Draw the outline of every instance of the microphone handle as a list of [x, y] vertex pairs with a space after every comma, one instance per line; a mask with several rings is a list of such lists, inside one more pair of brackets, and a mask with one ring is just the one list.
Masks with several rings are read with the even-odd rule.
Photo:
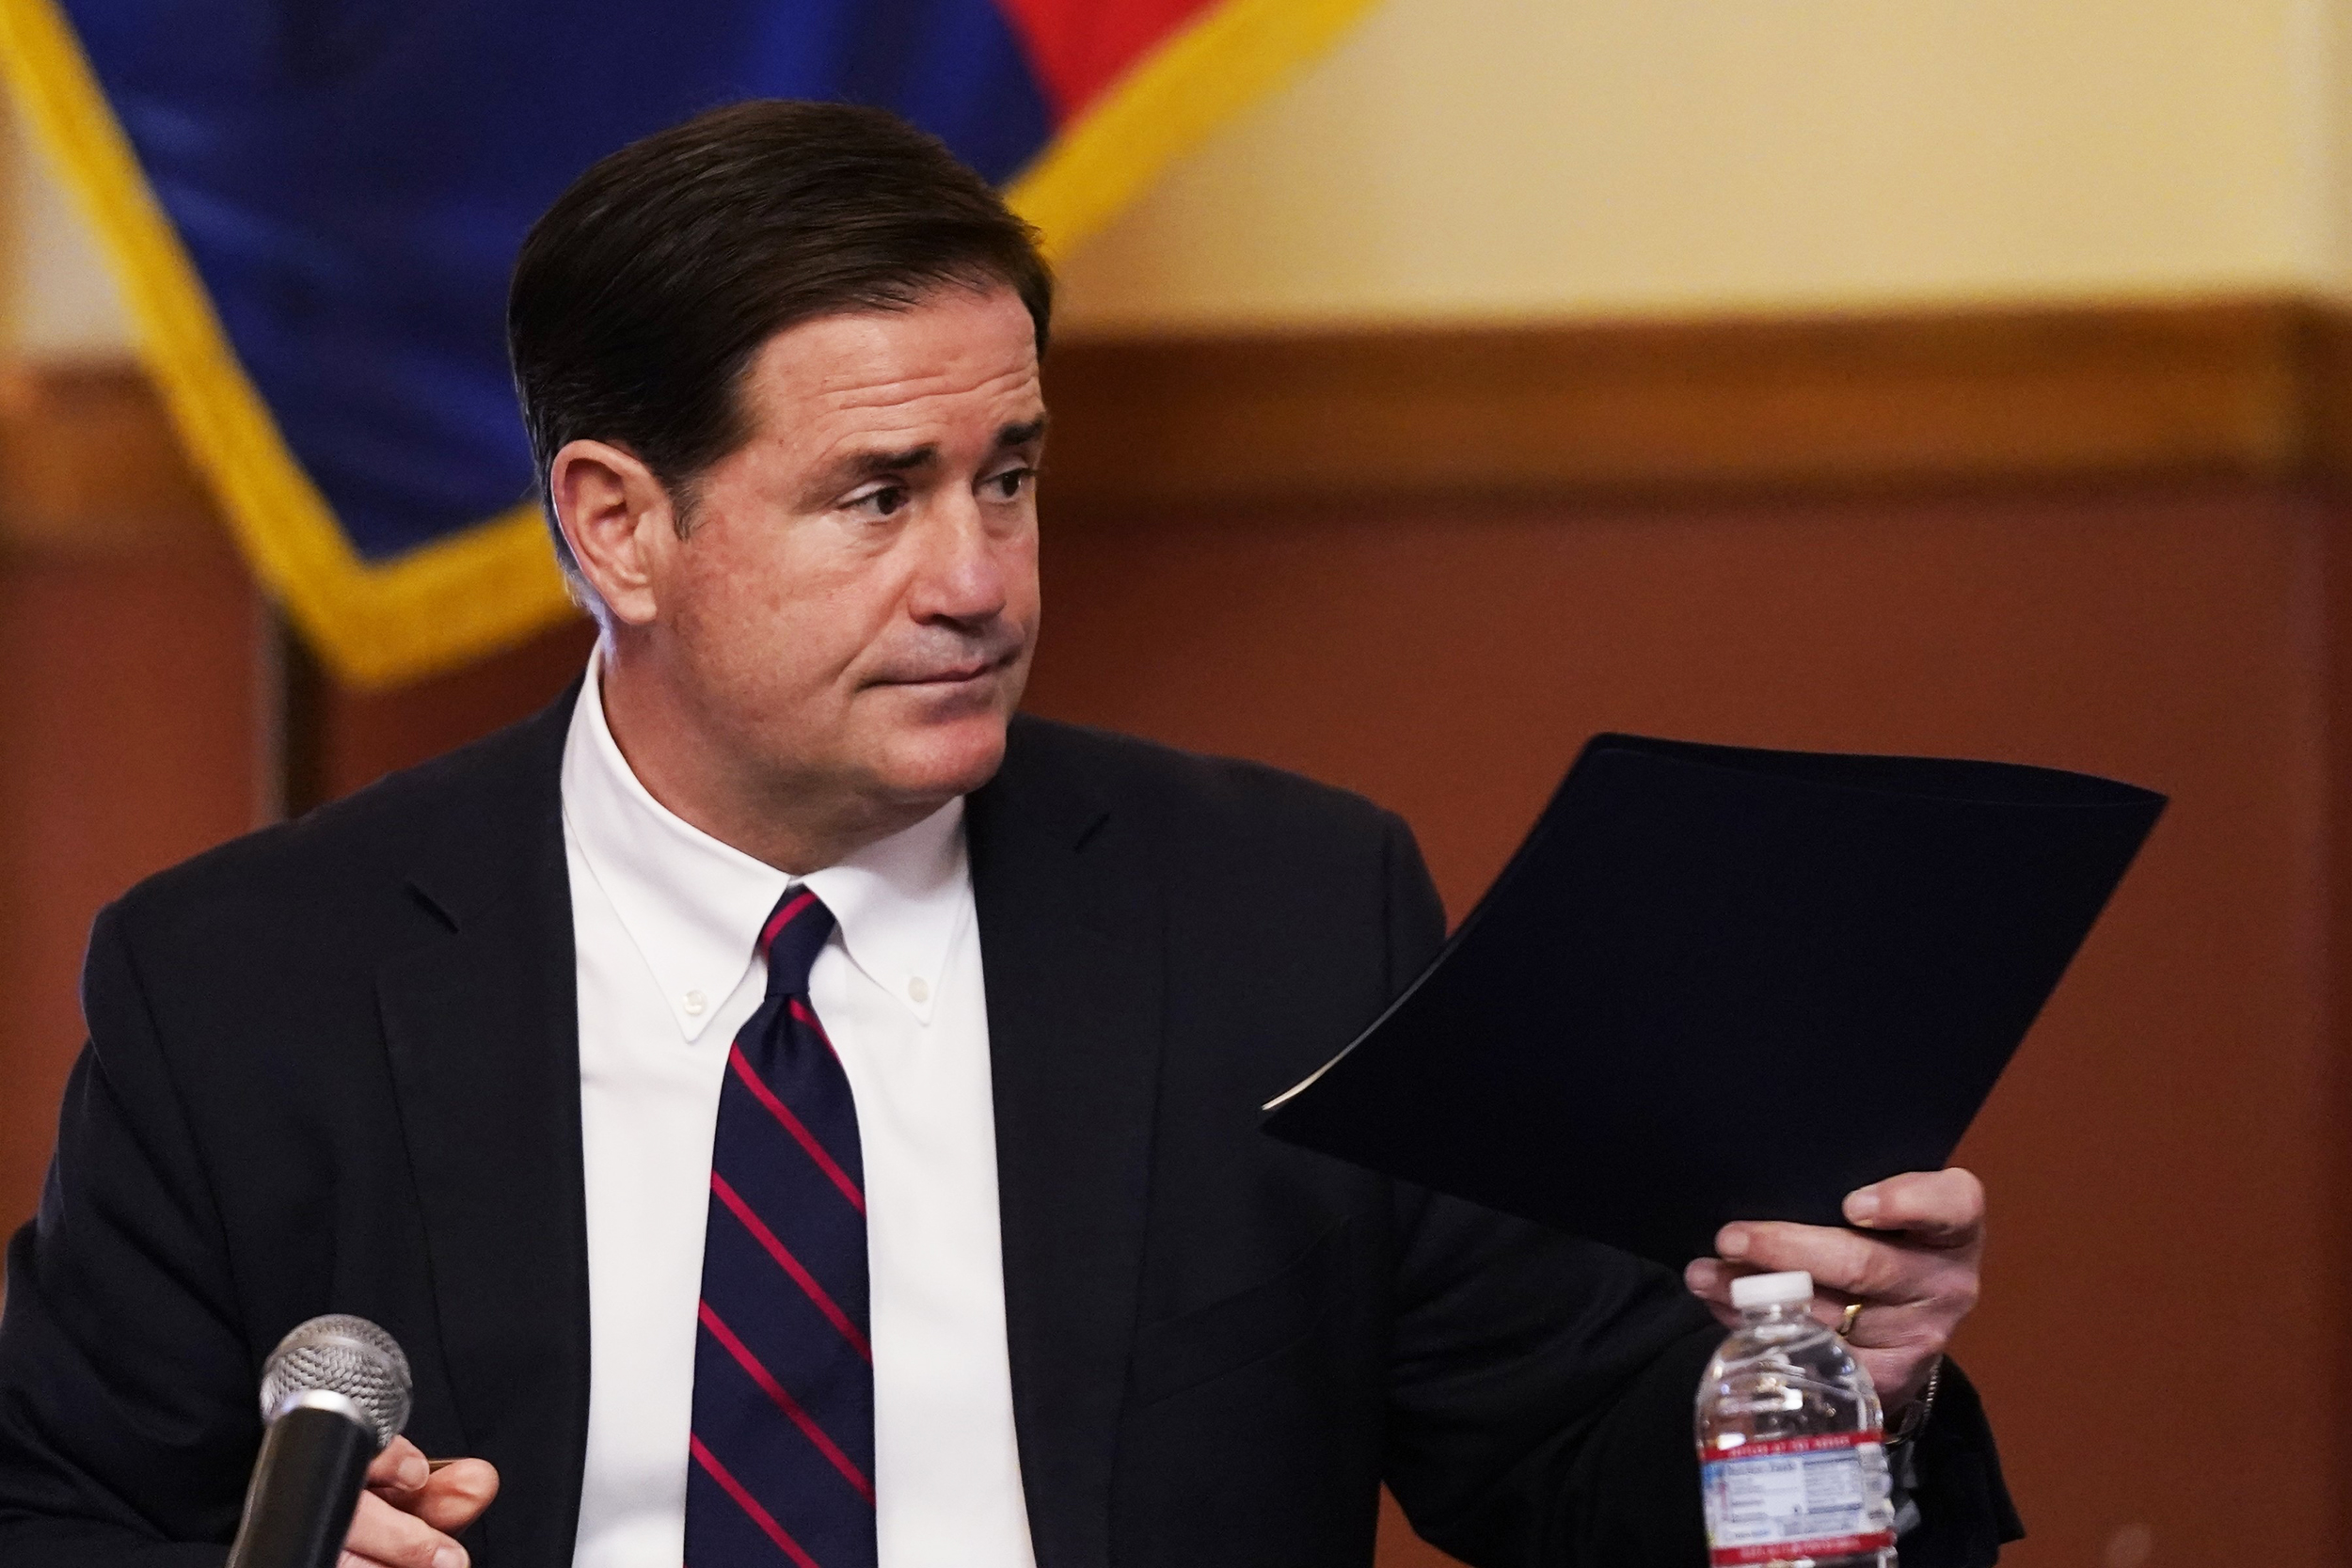
[[335, 1568], [368, 1468], [378, 1451], [373, 1429], [331, 1407], [298, 1404], [281, 1413], [267, 1428], [246, 1496], [243, 1517], [225, 1568]]

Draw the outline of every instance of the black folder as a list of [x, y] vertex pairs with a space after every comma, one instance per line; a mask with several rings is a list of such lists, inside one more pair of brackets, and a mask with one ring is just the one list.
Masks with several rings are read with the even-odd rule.
[[1899, 1172], [1944, 1165], [2163, 810], [2164, 796], [2090, 775], [1984, 761], [1759, 751], [1605, 734], [1588, 743], [1522, 847], [1433, 963], [1351, 1046], [1267, 1108], [1273, 1135], [1680, 1267], [1734, 1218], [1837, 1225], [1847, 1192]]

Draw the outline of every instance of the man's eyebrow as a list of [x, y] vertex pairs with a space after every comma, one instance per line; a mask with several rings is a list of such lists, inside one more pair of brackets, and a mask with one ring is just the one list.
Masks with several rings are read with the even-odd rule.
[[937, 459], [938, 450], [934, 443], [895, 451], [868, 451], [846, 455], [835, 467], [835, 471], [850, 479], [862, 479], [928, 467]]
[[1047, 416], [1041, 415], [1033, 420], [1003, 426], [997, 435], [996, 447], [1001, 451], [1030, 445], [1040, 441], [1045, 434], [1048, 422]]
[[[928, 467], [939, 459], [936, 443], [899, 450], [882, 450], [850, 452], [827, 467], [812, 487], [812, 494], [834, 495], [845, 487], [872, 479]], [[1047, 418], [1042, 415], [1031, 420], [1001, 426], [995, 438], [995, 450], [1002, 451], [1031, 445], [1042, 439], [1047, 427]]]
[[812, 498], [831, 497], [847, 487], [868, 480], [926, 467], [937, 460], [938, 450], [935, 444], [929, 444], [899, 450], [874, 450], [848, 452], [825, 467], [809, 486]]

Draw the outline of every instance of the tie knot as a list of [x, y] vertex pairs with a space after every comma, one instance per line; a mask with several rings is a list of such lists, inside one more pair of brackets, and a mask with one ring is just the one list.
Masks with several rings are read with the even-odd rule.
[[768, 966], [767, 989], [769, 996], [807, 995], [811, 968], [835, 927], [835, 918], [814, 892], [804, 887], [794, 887], [787, 892], [760, 931], [758, 948]]

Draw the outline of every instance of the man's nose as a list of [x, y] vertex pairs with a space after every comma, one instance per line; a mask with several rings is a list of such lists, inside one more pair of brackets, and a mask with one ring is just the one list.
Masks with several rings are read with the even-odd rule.
[[968, 624], [985, 623], [1005, 611], [1010, 589], [1007, 542], [991, 531], [977, 498], [967, 495], [944, 499], [924, 529], [923, 552], [912, 590], [910, 610], [919, 622], [941, 619]]

